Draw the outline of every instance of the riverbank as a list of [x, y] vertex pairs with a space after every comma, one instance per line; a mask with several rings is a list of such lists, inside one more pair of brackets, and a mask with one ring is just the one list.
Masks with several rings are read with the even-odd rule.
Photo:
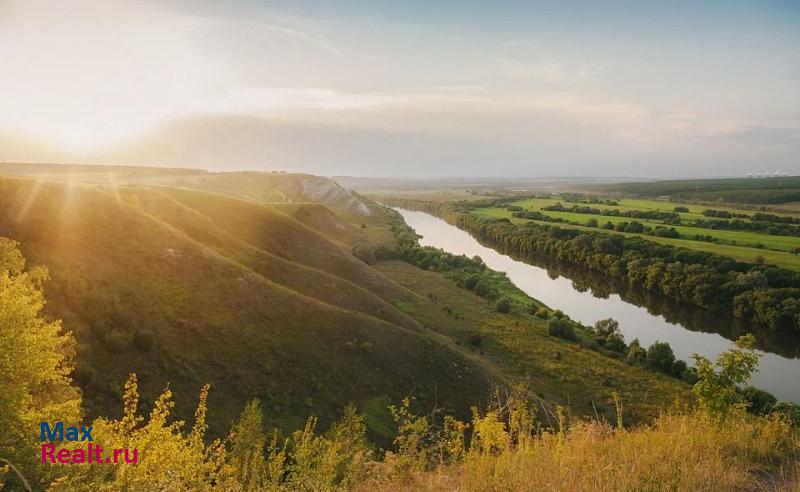
[[[646, 346], [658, 340], [670, 343], [677, 357], [688, 360], [694, 352], [713, 357], [730, 347], [731, 341], [718, 334], [704, 332], [702, 322], [708, 320], [708, 316], [685, 314], [687, 319], [696, 319], [701, 323], [688, 325], [684, 319], [679, 325], [673, 318], [668, 320], [650, 306], [646, 308], [627, 302], [612, 292], [597, 292], [585, 283], [575, 282], [569, 278], [553, 274], [544, 268], [513, 259], [481, 244], [466, 232], [442, 220], [422, 212], [400, 210], [406, 223], [422, 236], [419, 244], [442, 248], [454, 254], [461, 254], [471, 257], [477, 255], [492, 269], [507, 273], [509, 279], [525, 293], [541, 301], [553, 309], [560, 309], [577, 321], [589, 325], [602, 318], [612, 317], [618, 321], [627, 341], [637, 338]], [[795, 383], [800, 377], [800, 361], [768, 352], [762, 352], [761, 370], [753, 377], [753, 384], [774, 393], [778, 398], [790, 401], [800, 401], [800, 390]]]

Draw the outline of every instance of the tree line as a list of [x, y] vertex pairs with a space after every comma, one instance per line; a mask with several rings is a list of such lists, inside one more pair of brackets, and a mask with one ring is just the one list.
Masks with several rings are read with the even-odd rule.
[[647, 240], [641, 237], [629, 237], [560, 227], [556, 225], [531, 223], [518, 225], [507, 220], [481, 216], [471, 213], [476, 205], [463, 202], [437, 203], [412, 200], [395, 200], [394, 204], [408, 208], [424, 211], [440, 217], [486, 242], [523, 256], [542, 255], [564, 262], [580, 266], [673, 299], [693, 304], [710, 310], [728, 313], [771, 330], [783, 330], [793, 333], [800, 333], [800, 274], [772, 265], [743, 263], [722, 255], [676, 247]]

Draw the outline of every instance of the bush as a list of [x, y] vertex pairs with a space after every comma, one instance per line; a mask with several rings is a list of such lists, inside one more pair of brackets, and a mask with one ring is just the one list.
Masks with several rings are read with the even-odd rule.
[[696, 371], [692, 368], [687, 367], [680, 375], [681, 380], [689, 384], [694, 385], [698, 380]]
[[489, 283], [485, 280], [481, 279], [475, 286], [474, 291], [476, 294], [482, 297], [486, 297], [490, 293], [491, 287]]
[[471, 336], [469, 342], [472, 346], [477, 347], [481, 347], [483, 343], [483, 335], [479, 334], [480, 333], [476, 333], [472, 335]]
[[467, 276], [465, 280], [464, 281], [464, 287], [469, 290], [474, 290], [476, 286], [479, 282], [481, 279], [480, 275], [476, 274], [472, 274], [468, 276]]
[[555, 317], [548, 322], [548, 334], [560, 338], [574, 341], [578, 338], [572, 322], [567, 319]]
[[624, 353], [627, 347], [625, 343], [622, 335], [618, 333], [614, 333], [608, 335], [604, 340], [604, 346], [609, 350], [620, 353]]
[[511, 304], [508, 298], [503, 298], [499, 300], [498, 300], [495, 306], [497, 311], [500, 313], [508, 314], [511, 310]]
[[669, 344], [665, 342], [656, 341], [647, 349], [646, 358], [647, 362], [654, 368], [665, 373], [672, 373], [673, 367], [675, 363], [675, 358], [674, 353]]
[[689, 211], [690, 210], [686, 207], [682, 206], [677, 206], [679, 207], [674, 207], [673, 211], [679, 213], [688, 213]]
[[776, 397], [768, 392], [751, 386], [748, 386], [742, 390], [742, 395], [749, 405], [748, 410], [754, 414], [765, 415], [771, 412], [777, 401]]
[[133, 345], [139, 350], [145, 352], [149, 352], [152, 348], [154, 344], [154, 336], [151, 330], [144, 329], [136, 332], [133, 338]]
[[672, 374], [677, 377], [681, 377], [684, 372], [688, 369], [686, 362], [682, 360], [676, 360], [673, 365], [672, 370]]
[[535, 312], [535, 316], [542, 319], [548, 319], [552, 316], [550, 310], [543, 306], [537, 308]]

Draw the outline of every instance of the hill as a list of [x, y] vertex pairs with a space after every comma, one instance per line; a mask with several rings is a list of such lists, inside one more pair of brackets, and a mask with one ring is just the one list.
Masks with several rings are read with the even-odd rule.
[[[218, 436], [249, 398], [263, 399], [269, 424], [292, 430], [302, 424], [298, 416], [319, 415], [324, 426], [350, 401], [357, 404], [378, 439], [392, 433], [387, 407], [413, 392], [421, 409], [442, 406], [460, 416], [489, 397], [493, 388], [517, 387], [550, 408], [555, 404], [569, 405], [574, 415], [605, 415], [613, 410], [613, 394], [622, 395], [632, 422], [648, 420], [687, 389], [684, 383], [547, 335], [547, 322], [525, 312], [502, 315], [486, 300], [453, 284], [445, 275], [386, 258], [376, 251], [392, 252], [402, 219], [367, 199], [351, 194], [371, 211], [367, 216], [349, 200], [333, 200], [340, 188], [329, 179], [279, 173], [234, 173], [230, 175], [190, 171], [79, 167], [60, 172], [57, 166], [30, 177], [0, 177], [0, 235], [17, 240], [31, 264], [48, 266], [52, 277], [46, 288], [48, 312], [76, 334], [78, 349], [76, 378], [85, 393], [84, 404], [89, 415], [113, 414], [121, 397], [122, 383], [130, 371], [139, 374], [146, 404], [168, 383], [180, 402], [193, 398], [201, 384], [212, 383], [211, 431]], [[308, 202], [304, 191], [324, 184], [331, 191], [322, 195], [328, 203]], [[165, 183], [164, 177], [190, 177], [206, 191]], [[225, 187], [251, 182], [239, 196]], [[511, 296], [533, 302], [523, 292]]]
[[0, 182], [0, 235], [16, 239], [31, 264], [48, 266], [51, 278], [47, 286], [48, 312], [75, 333], [78, 343], [76, 378], [84, 390], [84, 403], [89, 415], [109, 414], [118, 406], [123, 382], [130, 371], [139, 373], [145, 401], [151, 401], [168, 383], [179, 401], [191, 401], [202, 384], [210, 382], [215, 389], [212, 431], [222, 433], [249, 398], [262, 398], [270, 421], [288, 429], [300, 423], [295, 416], [315, 413], [325, 422], [348, 402], [364, 405], [375, 399], [397, 401], [413, 390], [423, 404], [431, 405], [436, 397], [461, 412], [502, 380], [466, 355], [457, 352], [393, 305], [412, 295], [355, 258], [346, 249], [290, 217], [271, 208], [218, 195], [176, 189], [139, 187], [112, 187], [3, 177]]

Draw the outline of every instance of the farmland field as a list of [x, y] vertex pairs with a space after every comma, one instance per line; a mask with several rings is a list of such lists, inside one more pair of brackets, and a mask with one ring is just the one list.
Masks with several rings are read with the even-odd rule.
[[[565, 211], [542, 210], [560, 203], [567, 209], [577, 204], [567, 202], [561, 197], [555, 196], [551, 198], [523, 198], [496, 206], [477, 207], [473, 213], [499, 218], [507, 218], [517, 223], [534, 222], [543, 224], [552, 222], [514, 217], [509, 207], [521, 207], [523, 211], [537, 211], [551, 218], [564, 220], [557, 224], [562, 227], [600, 231], [628, 236], [641, 236], [659, 243], [722, 254], [744, 262], [758, 262], [762, 261], [793, 270], [800, 270], [800, 256], [794, 253], [800, 248], [800, 237], [776, 235], [743, 230], [726, 230], [695, 227], [694, 222], [709, 218], [702, 213], [709, 209], [736, 214], [751, 214], [758, 211], [685, 203], [643, 199], [626, 199], [616, 200], [617, 206], [604, 203], [577, 203], [601, 211], [616, 210], [622, 213], [633, 211], [654, 211], [673, 212], [676, 207], [684, 207], [689, 212], [676, 212], [682, 221], [680, 225], [665, 224], [663, 220]], [[603, 225], [610, 222], [613, 226], [635, 221], [654, 229], [660, 226], [673, 228], [679, 237], [660, 237], [651, 234], [604, 229]], [[586, 227], [587, 222], [594, 218], [598, 223], [598, 227]], [[797, 215], [782, 213], [780, 217], [797, 217]], [[705, 240], [695, 239], [697, 235], [704, 236]], [[750, 219], [740, 219], [750, 223]]]

